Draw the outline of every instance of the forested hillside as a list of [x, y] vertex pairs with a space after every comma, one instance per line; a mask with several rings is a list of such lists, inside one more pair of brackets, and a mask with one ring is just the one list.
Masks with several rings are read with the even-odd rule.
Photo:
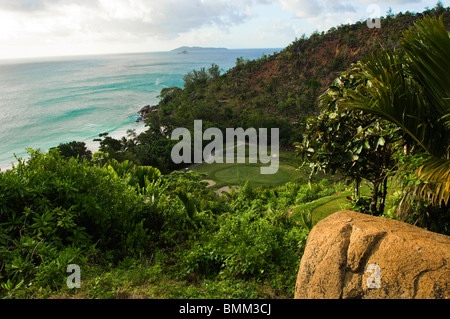
[[138, 164], [156, 166], [164, 172], [182, 168], [170, 161], [170, 151], [175, 143], [167, 138], [175, 128], [182, 127], [193, 129], [194, 120], [202, 119], [205, 128], [216, 127], [220, 129], [241, 127], [246, 128], [250, 127], [279, 128], [281, 146], [292, 149], [293, 143], [301, 141], [307, 118], [320, 113], [318, 98], [342, 72], [369, 53], [384, 49], [401, 50], [399, 41], [403, 32], [424, 16], [441, 16], [447, 29], [450, 29], [450, 10], [439, 5], [422, 13], [409, 13], [390, 14], [382, 18], [381, 28], [368, 28], [366, 21], [338, 26], [322, 33], [315, 33], [309, 37], [303, 37], [294, 41], [281, 52], [250, 61], [238, 58], [235, 67], [222, 74], [220, 66], [216, 65], [186, 73], [184, 88], [174, 87], [162, 89], [157, 112], [151, 112], [147, 121], [150, 129], [136, 138], [130, 138], [116, 141], [108, 137], [102, 143], [102, 150], [120, 161], [127, 159]]
[[174, 127], [193, 127], [193, 119], [202, 119], [219, 127], [281, 127], [281, 140], [287, 146], [300, 139], [302, 125], [307, 117], [318, 114], [318, 104], [317, 99], [340, 73], [368, 54], [382, 48], [395, 49], [399, 47], [399, 41], [403, 31], [412, 26], [414, 22], [425, 16], [436, 16], [443, 15], [444, 24], [450, 29], [450, 11], [441, 6], [421, 13], [408, 13], [390, 14], [382, 18], [381, 28], [368, 28], [366, 21], [339, 26], [328, 31], [297, 39], [291, 44], [279, 53], [252, 61], [238, 59], [235, 67], [221, 76], [217, 66], [202, 70], [196, 70], [186, 75], [184, 91], [173, 87], [162, 91], [158, 116], [153, 115], [149, 122], [155, 127], [165, 126], [169, 130]]

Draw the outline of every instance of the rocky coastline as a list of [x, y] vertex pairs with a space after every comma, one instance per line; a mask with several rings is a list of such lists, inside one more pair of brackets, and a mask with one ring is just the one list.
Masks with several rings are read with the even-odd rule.
[[138, 116], [136, 120], [136, 122], [146, 121], [145, 120], [149, 117], [147, 116], [153, 112], [157, 112], [158, 111], [158, 107], [157, 105], [149, 106], [151, 105], [147, 105], [137, 112]]

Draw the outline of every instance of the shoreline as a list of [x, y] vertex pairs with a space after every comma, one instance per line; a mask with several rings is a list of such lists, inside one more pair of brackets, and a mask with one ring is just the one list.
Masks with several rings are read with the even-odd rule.
[[[133, 122], [123, 127], [117, 129], [108, 133], [108, 136], [116, 139], [120, 139], [127, 136], [127, 130], [134, 129], [137, 135], [138, 135], [148, 130], [148, 127], [146, 127], [144, 122]], [[99, 135], [96, 136], [91, 138], [87, 138], [80, 141], [85, 143], [87, 149], [93, 153], [98, 152], [100, 146], [100, 142], [92, 140], [99, 137]], [[17, 165], [17, 160], [12, 163], [6, 164], [0, 164], [0, 173], [7, 171], [12, 169], [12, 164]], [[101, 134], [104, 132], [100, 132], [97, 134]], [[48, 152], [48, 150], [44, 150], [44, 152]], [[28, 160], [24, 156], [23, 159]]]
[[[117, 129], [111, 132], [109, 132], [107, 136], [108, 136], [115, 139], [120, 139], [127, 136], [127, 131], [131, 129], [135, 129], [136, 135], [139, 135], [144, 132], [148, 130], [148, 127], [146, 127], [144, 122], [134, 122], [128, 125]], [[87, 149], [94, 153], [98, 151], [100, 146], [100, 142], [98, 141], [92, 141], [95, 139], [99, 138], [100, 132], [97, 136], [83, 140], [82, 140], [86, 145]]]

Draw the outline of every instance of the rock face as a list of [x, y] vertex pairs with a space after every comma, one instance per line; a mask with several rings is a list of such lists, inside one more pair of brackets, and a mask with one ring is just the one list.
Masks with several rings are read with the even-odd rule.
[[341, 298], [388, 299], [392, 298], [423, 299], [450, 298], [449, 284], [450, 280], [450, 237], [431, 232], [402, 222], [349, 211], [343, 211], [331, 215], [318, 223], [310, 233], [298, 274], [295, 292], [295, 299], [332, 299]]
[[144, 106], [141, 110], [137, 112], [140, 116], [137, 118], [136, 122], [144, 121], [147, 119], [150, 112], [157, 112], [158, 108], [158, 106], [156, 105], [152, 106], [148, 105], [146, 106]]

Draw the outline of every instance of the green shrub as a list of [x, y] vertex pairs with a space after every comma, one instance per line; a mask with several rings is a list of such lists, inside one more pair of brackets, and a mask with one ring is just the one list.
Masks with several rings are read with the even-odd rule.
[[249, 202], [247, 207], [239, 206], [236, 211], [223, 214], [217, 217], [217, 229], [202, 237], [186, 255], [184, 261], [187, 273], [195, 273], [200, 276], [210, 277], [219, 276], [220, 278], [253, 279], [266, 281], [275, 280], [280, 285], [289, 290], [294, 287], [295, 278], [306, 240], [308, 230], [295, 223], [281, 210], [273, 209], [259, 198]]
[[297, 194], [296, 201], [298, 204], [311, 202], [320, 198], [333, 195], [340, 191], [346, 190], [346, 186], [341, 183], [336, 183], [332, 184], [328, 179], [322, 179], [319, 183], [315, 183], [308, 185], [302, 185], [299, 189]]
[[95, 246], [99, 253], [108, 252], [112, 262], [131, 254], [139, 254], [146, 253], [153, 233], [159, 231], [159, 214], [151, 202], [144, 200], [144, 195], [129, 185], [127, 179], [119, 178], [115, 172], [109, 169], [91, 165], [87, 162], [79, 163], [75, 158], [64, 160], [57, 150], [51, 150], [47, 155], [30, 150], [30, 160], [26, 163], [21, 161], [17, 167], [0, 175], [0, 275], [3, 281], [12, 280], [15, 284], [24, 281], [28, 284], [35, 280], [46, 283], [50, 280], [57, 281], [56, 272], [65, 274], [66, 261], [77, 259], [79, 255]]

